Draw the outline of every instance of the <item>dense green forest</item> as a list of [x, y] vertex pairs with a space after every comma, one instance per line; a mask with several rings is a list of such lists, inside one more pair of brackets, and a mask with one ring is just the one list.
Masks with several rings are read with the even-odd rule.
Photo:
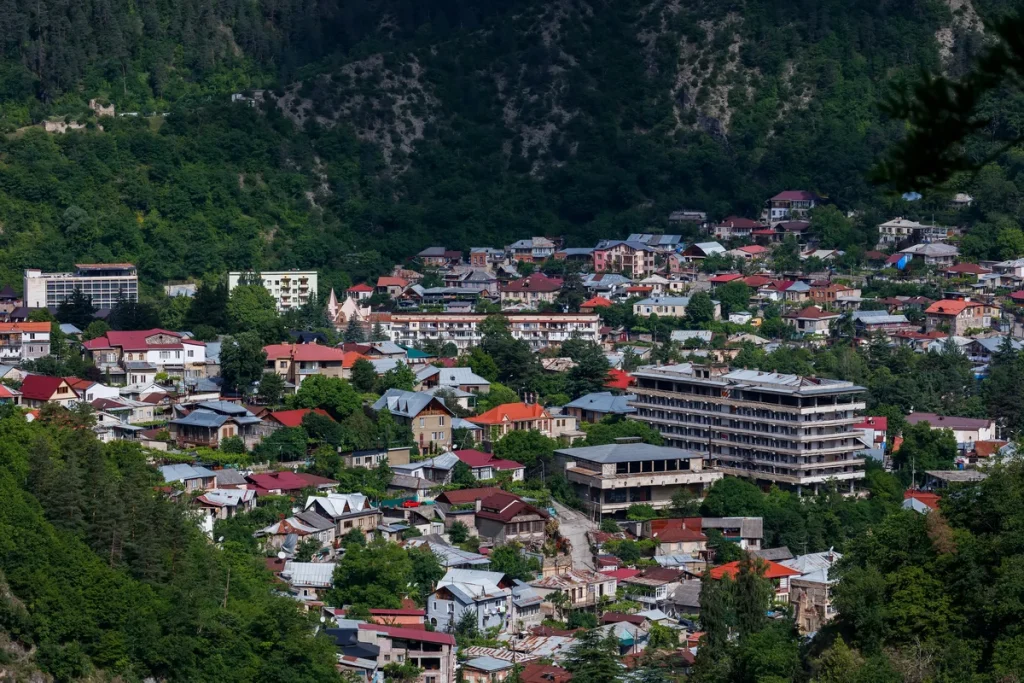
[[[577, 245], [638, 230], [663, 229], [668, 212], [682, 206], [705, 209], [712, 215], [757, 214], [765, 198], [784, 188], [807, 188], [865, 214], [840, 242], [849, 247], [871, 246], [871, 225], [898, 212], [982, 225], [969, 254], [987, 257], [1018, 217], [1019, 155], [1009, 152], [977, 178], [964, 177], [909, 206], [866, 181], [867, 170], [904, 129], [875, 106], [890, 85], [916, 76], [920, 67], [962, 72], [984, 44], [981, 23], [1013, 9], [1010, 2], [979, 0], [954, 13], [940, 0], [902, 2], [779, 0], [679, 3], [652, 0], [483, 3], [477, 0], [419, 3], [403, 0], [349, 3], [326, 0], [186, 2], [99, 0], [77, 3], [43, 0], [28, 7], [6, 2], [0, 24], [0, 183], [0, 278], [17, 285], [22, 267], [66, 268], [77, 260], [136, 260], [146, 284], [249, 267], [316, 267], [330, 286], [373, 276], [442, 236], [450, 248], [504, 243], [533, 234], [563, 235]], [[978, 158], [1018, 130], [1019, 93], [1005, 92], [985, 103], [993, 123], [975, 145]], [[88, 128], [61, 136], [24, 128], [52, 115], [83, 122]], [[967, 215], [948, 215], [944, 199], [954, 189], [970, 189], [979, 199]], [[92, 97], [139, 116], [96, 119], [85, 106]], [[252, 107], [229, 101], [235, 91], [260, 94]]]

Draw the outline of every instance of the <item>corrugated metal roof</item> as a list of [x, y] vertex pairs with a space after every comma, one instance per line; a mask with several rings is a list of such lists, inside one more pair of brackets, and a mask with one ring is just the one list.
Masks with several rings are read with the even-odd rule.
[[333, 576], [335, 568], [335, 563], [294, 562], [288, 561], [280, 575], [284, 578], [293, 586], [308, 586], [322, 588], [333, 586]]

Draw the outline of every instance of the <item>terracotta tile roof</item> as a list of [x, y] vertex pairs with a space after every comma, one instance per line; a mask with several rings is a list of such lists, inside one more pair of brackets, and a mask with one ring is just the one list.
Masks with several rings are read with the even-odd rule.
[[751, 219], [735, 216], [728, 216], [719, 223], [717, 225], [719, 226], [746, 229], [764, 228], [763, 224]]
[[910, 489], [904, 492], [904, 500], [913, 499], [917, 500], [933, 510], [938, 510], [940, 497], [938, 494], [928, 492], [924, 492]]
[[316, 344], [274, 344], [263, 347], [268, 360], [289, 359], [296, 362], [310, 361], [317, 362], [342, 362], [343, 367], [350, 367], [356, 360], [366, 357], [354, 352], [347, 352], [333, 347]]
[[815, 201], [820, 199], [819, 196], [812, 192], [800, 190], [792, 190], [788, 191], [783, 191], [771, 198], [771, 200], [780, 201]]
[[769, 248], [759, 245], [747, 245], [747, 246], [738, 247], [738, 251], [742, 251], [753, 255], [757, 255], [765, 253], [769, 251]]
[[621, 581], [623, 581], [634, 577], [640, 574], [640, 570], [626, 568], [622, 568], [616, 570], [602, 573]]
[[347, 289], [348, 292], [373, 292], [374, 288], [365, 283], [360, 283]]
[[[799, 576], [800, 572], [778, 563], [770, 561], [762, 560], [765, 566], [763, 576], [768, 579]], [[735, 578], [739, 571], [739, 561], [734, 561], [711, 569], [710, 574], [711, 578], [720, 579], [727, 575], [730, 578]]]
[[550, 414], [539, 404], [510, 403], [500, 405], [470, 419], [475, 424], [485, 424], [492, 425], [510, 422], [550, 418]]
[[973, 263], [961, 263], [950, 267], [945, 270], [946, 273], [956, 273], [977, 274], [987, 274], [992, 272], [992, 271]]
[[1005, 441], [992, 440], [990, 441], [975, 441], [973, 450], [975, 455], [979, 457], [990, 457], [996, 454], [999, 450], [1008, 443]]
[[766, 276], [755, 275], [749, 276], [743, 279], [743, 281], [748, 287], [757, 288], [768, 284], [772, 282], [772, 280]]
[[711, 277], [710, 282], [718, 284], [721, 283], [726, 283], [743, 278], [743, 275], [739, 273], [726, 273]]
[[798, 312], [788, 314], [785, 316], [800, 319], [821, 319], [836, 318], [841, 317], [839, 313], [822, 310], [822, 309], [816, 306], [810, 306]]
[[377, 282], [377, 287], [388, 287], [395, 286], [404, 288], [408, 286], [408, 281], [402, 278], [397, 277], [381, 276]]
[[958, 300], [944, 299], [935, 302], [928, 307], [925, 312], [927, 314], [952, 315], [958, 315], [968, 308], [979, 304], [963, 300]]
[[9, 323], [0, 323], [0, 333], [26, 332], [31, 333], [49, 333], [51, 330], [51, 323], [47, 322], [11, 322]]
[[609, 307], [614, 304], [607, 298], [599, 296], [595, 296], [581, 304], [581, 308], [586, 308]]
[[684, 542], [697, 542], [706, 541], [707, 537], [698, 530], [695, 530], [685, 527], [682, 519], [651, 520], [651, 538], [661, 543]]

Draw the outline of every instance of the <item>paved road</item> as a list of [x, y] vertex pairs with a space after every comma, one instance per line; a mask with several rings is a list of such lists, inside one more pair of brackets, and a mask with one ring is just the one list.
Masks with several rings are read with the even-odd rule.
[[572, 545], [573, 567], [579, 568], [593, 569], [592, 554], [585, 534], [589, 530], [596, 530], [598, 526], [582, 514], [557, 502], [553, 502], [558, 518], [562, 535], [568, 538]]

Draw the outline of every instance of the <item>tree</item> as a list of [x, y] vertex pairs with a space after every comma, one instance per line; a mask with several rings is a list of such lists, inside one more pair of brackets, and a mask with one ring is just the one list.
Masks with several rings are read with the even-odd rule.
[[924, 470], [934, 470], [951, 469], [957, 454], [957, 444], [952, 432], [947, 429], [934, 429], [930, 424], [923, 422], [904, 428], [903, 433], [904, 441], [899, 450], [892, 454], [893, 465], [903, 485], [909, 487], [915, 482], [921, 482]]
[[554, 450], [558, 447], [557, 441], [546, 436], [535, 430], [516, 430], [506, 434], [494, 443], [493, 450], [494, 456], [499, 459], [511, 460], [523, 464], [527, 469], [528, 474], [533, 474], [552, 462]]
[[658, 512], [649, 504], [635, 503], [630, 505], [627, 511], [627, 520], [636, 521], [648, 521], [659, 517]]
[[622, 530], [612, 517], [608, 517], [601, 520], [600, 531], [607, 533], [617, 533]]
[[159, 316], [155, 308], [150, 304], [121, 297], [115, 304], [108, 318], [111, 328], [115, 330], [144, 330], [158, 327], [160, 323]]
[[261, 378], [266, 364], [266, 356], [260, 336], [253, 332], [243, 332], [225, 338], [222, 343], [220, 358], [221, 364], [221, 375], [226, 389], [248, 394], [252, 391], [253, 384]]
[[426, 605], [426, 599], [434, 589], [437, 583], [445, 574], [445, 570], [441, 565], [437, 556], [428, 546], [424, 545], [416, 548], [409, 548], [408, 553], [412, 564], [411, 577], [411, 584], [417, 588], [416, 597], [420, 604]]
[[262, 285], [238, 285], [231, 291], [226, 308], [227, 320], [232, 333], [248, 331], [256, 333], [264, 343], [275, 343], [283, 337], [283, 325], [278, 315], [274, 298]]
[[371, 340], [376, 342], [381, 341], [388, 341], [389, 339], [382, 326], [379, 322], [374, 324], [371, 335]]
[[742, 638], [749, 637], [764, 628], [767, 623], [766, 610], [771, 604], [774, 593], [770, 582], [764, 578], [764, 572], [767, 565], [761, 559], [751, 555], [745, 555], [739, 561], [738, 571], [732, 587], [734, 608], [736, 612], [736, 627]]
[[364, 393], [368, 393], [373, 391], [377, 382], [378, 378], [375, 368], [368, 360], [360, 358], [353, 363], [350, 381], [357, 390]]
[[497, 382], [499, 374], [497, 365], [492, 357], [479, 346], [474, 346], [470, 351], [459, 358], [458, 366], [465, 367], [470, 367], [474, 373], [493, 383]]
[[596, 630], [585, 630], [577, 636], [572, 647], [566, 654], [562, 665], [574, 675], [572, 680], [578, 683], [616, 683], [622, 681], [624, 672], [619, 660], [619, 641], [613, 633], [603, 635]]
[[226, 282], [222, 277], [214, 280], [205, 280], [199, 285], [193, 298], [186, 319], [187, 326], [194, 331], [197, 326], [202, 325], [211, 327], [218, 331], [226, 331], [228, 327], [227, 307], [228, 301], [228, 291]]
[[405, 363], [399, 362], [395, 367], [385, 372], [380, 378], [379, 387], [382, 394], [390, 389], [397, 389], [405, 391], [412, 391], [417, 383], [416, 375]]
[[479, 395], [477, 401], [477, 407], [479, 411], [484, 412], [500, 405], [511, 403], [518, 403], [520, 399], [519, 395], [513, 390], [500, 383], [493, 382], [490, 387], [488, 393]]
[[296, 548], [294, 561], [299, 562], [310, 562], [314, 556], [321, 549], [321, 544], [316, 538], [311, 536], [301, 541]]
[[341, 420], [361, 409], [362, 403], [360, 395], [351, 384], [343, 379], [321, 375], [313, 375], [306, 378], [293, 396], [289, 397], [289, 405], [294, 408], [322, 408], [326, 410], [337, 420]]
[[69, 297], [62, 301], [57, 310], [57, 320], [63, 323], [71, 324], [82, 330], [86, 329], [92, 321], [97, 310], [93, 305], [91, 298], [83, 293], [80, 287], [76, 286]]
[[743, 311], [747, 309], [749, 305], [750, 295], [750, 288], [741, 280], [734, 280], [717, 288], [715, 294], [721, 305], [722, 316], [725, 317], [734, 312]]
[[219, 450], [224, 453], [233, 454], [244, 454], [247, 450], [244, 442], [240, 436], [234, 436], [226, 437], [219, 442]]
[[344, 341], [347, 343], [363, 343], [365, 340], [365, 334], [361, 324], [354, 315], [349, 320], [344, 333]]
[[583, 281], [577, 268], [572, 267], [567, 269], [562, 286], [556, 299], [556, 303], [567, 311], [574, 312], [579, 312], [581, 304], [587, 300], [587, 292], [583, 284]]
[[469, 536], [469, 529], [467, 525], [460, 521], [455, 521], [448, 530], [449, 538], [452, 543], [457, 545], [466, 541]]
[[525, 581], [533, 580], [541, 569], [536, 559], [528, 558], [522, 553], [522, 548], [517, 544], [511, 543], [495, 546], [489, 556], [491, 560], [491, 571], [499, 572], [507, 575], [514, 579]]
[[583, 445], [588, 446], [602, 445], [615, 443], [617, 439], [628, 437], [639, 437], [642, 442], [654, 445], [662, 445], [663, 441], [660, 433], [645, 423], [632, 420], [626, 420], [613, 416], [607, 416], [597, 423], [585, 423], [580, 426], [587, 435]]
[[87, 341], [104, 336], [110, 329], [109, 325], [104, 321], [98, 320], [92, 320], [84, 330], [82, 336], [82, 341]]
[[571, 339], [562, 345], [562, 352], [575, 361], [575, 366], [568, 371], [567, 388], [572, 398], [577, 398], [586, 394], [602, 391], [607, 380], [610, 367], [608, 361], [600, 347], [596, 343], [577, 339]]
[[413, 563], [408, 553], [398, 545], [377, 539], [365, 547], [349, 545], [345, 554], [336, 565], [333, 588], [327, 591], [326, 597], [330, 604], [358, 604], [373, 608], [401, 608], [401, 597], [407, 594], [409, 583], [413, 573]]
[[259, 396], [266, 405], [275, 406], [280, 404], [285, 388], [285, 384], [283, 378], [275, 372], [267, 371], [262, 374], [259, 381]]
[[725, 477], [713, 483], [701, 506], [701, 512], [704, 516], [715, 517], [738, 516], [752, 516], [759, 517], [763, 515], [764, 509], [763, 495], [757, 487], [747, 480], [734, 477]]
[[474, 476], [471, 468], [464, 461], [460, 460], [454, 465], [452, 476], [452, 483], [461, 486], [471, 487], [475, 485], [477, 480]]
[[696, 517], [700, 515], [700, 499], [689, 489], [682, 487], [672, 495], [670, 510], [672, 517], [679, 518]]
[[693, 325], [701, 325], [715, 320], [715, 313], [714, 304], [709, 294], [705, 292], [697, 292], [691, 296], [686, 308], [687, 322]]

